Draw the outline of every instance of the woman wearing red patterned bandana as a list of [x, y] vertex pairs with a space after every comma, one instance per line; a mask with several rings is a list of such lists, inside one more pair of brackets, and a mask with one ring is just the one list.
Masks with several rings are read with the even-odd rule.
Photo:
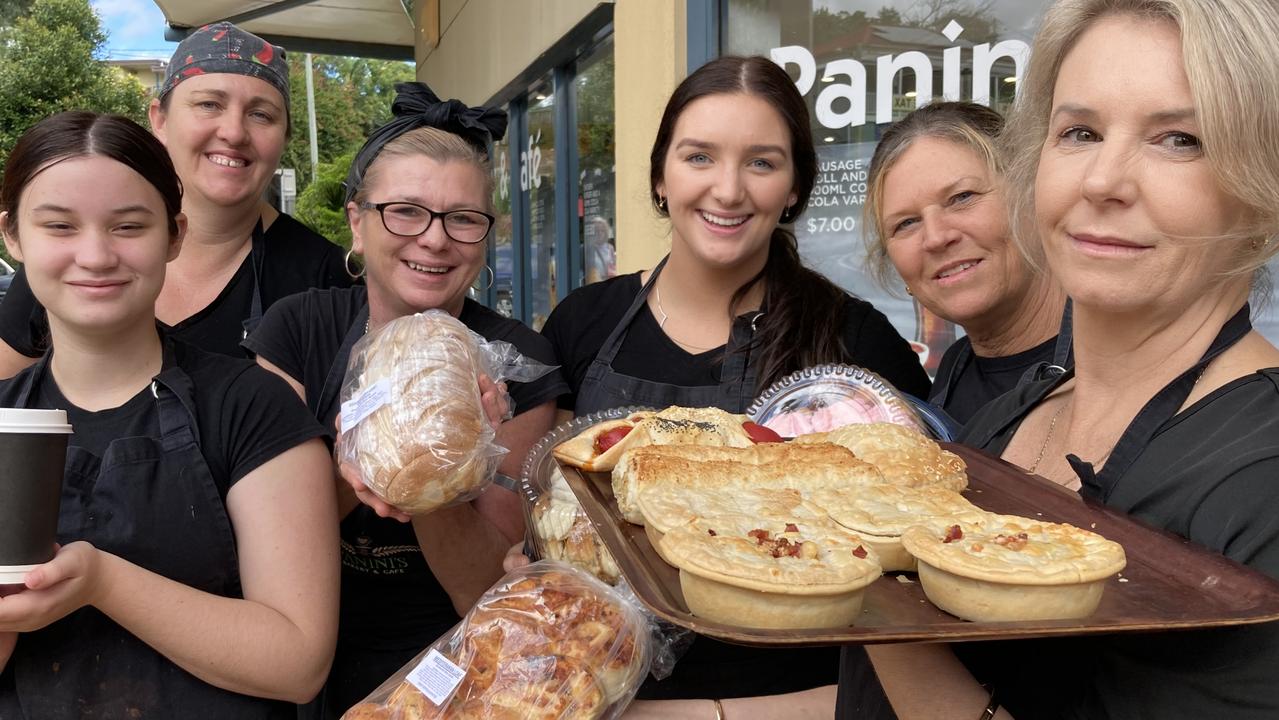
[[[353, 282], [345, 269], [343, 250], [264, 202], [262, 196], [277, 168], [290, 131], [288, 69], [283, 50], [226, 22], [202, 27], [187, 37], [172, 55], [164, 85], [148, 111], [153, 133], [164, 143], [185, 189], [182, 209], [191, 224], [180, 256], [168, 265], [166, 280], [155, 305], [157, 318], [173, 336], [205, 350], [240, 357], [246, 354], [238, 345], [275, 300], [314, 287], [347, 287]], [[45, 310], [33, 297], [24, 271], [20, 271], [0, 309], [0, 377], [7, 377], [36, 361], [46, 350], [49, 330]]]

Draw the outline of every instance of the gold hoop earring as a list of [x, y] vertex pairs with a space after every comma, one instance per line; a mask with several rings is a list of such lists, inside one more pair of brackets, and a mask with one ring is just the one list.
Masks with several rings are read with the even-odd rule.
[[492, 267], [486, 264], [482, 269], [488, 271], [489, 275], [489, 280], [487, 284], [479, 288], [482, 291], [486, 291], [492, 288], [495, 284], [496, 276], [495, 278], [495, 273]]
[[352, 268], [351, 260], [353, 256], [353, 249], [349, 249], [344, 258], [344, 269], [351, 278], [353, 280], [357, 280], [363, 276], [365, 272], [365, 268], [361, 265], [359, 268], [358, 272], [353, 272], [351, 268]]

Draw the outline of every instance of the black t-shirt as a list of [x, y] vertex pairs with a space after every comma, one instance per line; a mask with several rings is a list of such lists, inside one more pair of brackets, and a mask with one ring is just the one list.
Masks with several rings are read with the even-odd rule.
[[[732, 645], [700, 636], [676, 665], [671, 676], [661, 681], [647, 680], [637, 696], [644, 699], [717, 698], [780, 694], [836, 683], [840, 659], [838, 647], [765, 649]], [[639, 272], [580, 287], [558, 304], [542, 330], [553, 346], [573, 394], [560, 397], [560, 407], [571, 410], [592, 361], [642, 289]], [[663, 332], [646, 304], [635, 317], [613, 363], [614, 372], [680, 386], [719, 385], [723, 347], [692, 356], [681, 348]], [[876, 372], [900, 389], [922, 398], [928, 393], [929, 381], [914, 352], [879, 311], [865, 301], [849, 296], [845, 300], [843, 341], [848, 355], [845, 361]], [[853, 660], [869, 664], [863, 650], [854, 651]]]
[[[411, 525], [380, 517], [361, 504], [341, 522], [342, 582], [338, 650], [325, 694], [324, 715], [335, 716], [360, 699], [459, 620], [450, 599], [426, 563]], [[344, 370], [349, 357], [338, 357], [341, 346], [353, 324], [366, 318], [367, 289], [360, 286], [343, 289], [313, 290], [287, 298], [272, 307], [257, 330], [244, 341], [245, 348], [278, 367], [305, 387], [308, 405], [331, 435], [339, 407], [336, 400], [321, 408], [318, 401], [331, 367], [338, 362]], [[467, 298], [458, 319], [485, 339], [509, 342], [524, 355], [545, 364], [556, 364], [548, 341], [525, 326]], [[517, 415], [552, 400], [568, 390], [557, 369], [531, 383], [507, 383]]]
[[[302, 442], [323, 435], [323, 429], [306, 411], [291, 388], [279, 378], [250, 361], [210, 353], [178, 341], [173, 341], [176, 364], [188, 374], [195, 389], [195, 417], [202, 453], [224, 500], [232, 485], [267, 461]], [[32, 407], [66, 409], [73, 432], [69, 444], [101, 458], [110, 442], [118, 438], [160, 435], [158, 406], [149, 386], [118, 407], [96, 411], [83, 410], [67, 400], [58, 387], [51, 372], [46, 372], [34, 390]], [[0, 384], [1, 389], [25, 376], [21, 375]]]
[[[573, 394], [560, 397], [560, 408], [572, 410], [580, 387], [592, 362], [641, 289], [640, 273], [631, 273], [582, 287], [569, 294], [554, 310], [541, 331], [550, 340]], [[662, 330], [646, 304], [632, 323], [613, 364], [613, 371], [651, 381], [689, 387], [719, 385], [723, 347], [692, 355], [670, 339]], [[845, 362], [874, 371], [901, 390], [921, 398], [928, 394], [929, 381], [914, 352], [881, 312], [865, 301], [847, 295], [844, 307], [844, 328], [842, 336], [848, 356]]]
[[[1279, 622], [1235, 628], [1056, 640], [961, 644], [955, 650], [980, 680], [994, 684], [1003, 703], [1018, 720], [1044, 717], [1098, 720], [1110, 718], [1228, 718], [1240, 720], [1279, 718]], [[1164, 423], [1125, 474], [1097, 499], [1144, 522], [1172, 532], [1276, 578], [1279, 573], [1279, 367], [1242, 377], [1216, 390]], [[1022, 420], [1060, 381], [1054, 378], [1027, 384], [987, 405], [965, 429], [961, 440], [997, 455], [1003, 452]], [[1010, 657], [1034, 661], [1008, 662]]]
[[[343, 249], [320, 236], [287, 214], [280, 214], [264, 233], [263, 259], [259, 269], [261, 302], [264, 311], [281, 298], [314, 287], [348, 287], [353, 282], [345, 270]], [[167, 330], [172, 337], [211, 352], [240, 357], [246, 355], [239, 345], [244, 336], [243, 322], [250, 314], [255, 286], [254, 265], [251, 252], [224, 288], [209, 305]], [[0, 306], [0, 338], [16, 351], [29, 357], [39, 357], [47, 346], [48, 326], [44, 309], [32, 295], [24, 270], [20, 268]]]
[[[261, 465], [293, 447], [321, 435], [323, 431], [285, 382], [249, 361], [206, 352], [180, 342], [172, 342], [175, 363], [189, 375], [194, 391], [194, 413], [201, 449], [223, 504], [232, 486]], [[75, 407], [63, 396], [49, 371], [34, 388], [30, 407], [66, 409], [73, 432], [68, 443], [101, 457], [112, 440], [140, 436], [160, 437], [158, 406], [149, 386], [118, 407], [94, 412]], [[13, 707], [15, 687], [12, 676], [14, 663], [0, 674], [0, 717], [23, 717]], [[35, 368], [31, 367], [8, 380], [0, 381], [0, 406], [14, 407], [18, 387]], [[291, 717], [297, 712], [288, 704], [261, 699], [262, 707], [271, 709], [273, 717]], [[188, 560], [181, 546], [168, 549]], [[91, 645], [92, 637], [83, 640]]]
[[[942, 407], [958, 424], [965, 425], [982, 406], [1015, 387], [1031, 368], [1041, 362], [1052, 362], [1057, 340], [1055, 336], [1039, 345], [1015, 354], [997, 357], [986, 357], [974, 354], [968, 337], [960, 338], [946, 350], [939, 364], [936, 376], [938, 380], [956, 371], [956, 363], [962, 358], [969, 359], [953, 378], [950, 391]], [[929, 401], [934, 401], [942, 389], [940, 381], [933, 386]]]

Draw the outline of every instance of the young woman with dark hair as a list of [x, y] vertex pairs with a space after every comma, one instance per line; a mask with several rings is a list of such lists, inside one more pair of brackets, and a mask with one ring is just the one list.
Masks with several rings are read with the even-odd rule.
[[[574, 291], [553, 311], [542, 332], [553, 344], [572, 393], [561, 398], [560, 408], [578, 415], [627, 404], [710, 406], [741, 413], [768, 384], [794, 371], [821, 363], [851, 363], [877, 372], [902, 390], [923, 398], [930, 386], [914, 352], [879, 311], [802, 265], [794, 235], [780, 225], [794, 222], [804, 209], [817, 177], [817, 161], [806, 106], [787, 73], [764, 57], [722, 57], [698, 69], [679, 85], [665, 108], [651, 156], [651, 194], [656, 209], [671, 222], [671, 253], [651, 271], [621, 276]], [[749, 702], [753, 717], [830, 716], [835, 682], [839, 653], [833, 649], [756, 650], [699, 638], [666, 681], [647, 683], [640, 698], [701, 698], [673, 703], [637, 703], [630, 712], [665, 717], [714, 717], [717, 710]], [[721, 700], [760, 695], [780, 696], [754, 700]]]
[[555, 309], [542, 332], [553, 342], [574, 394], [561, 398], [561, 408], [580, 414], [624, 404], [693, 404], [742, 411], [760, 390], [792, 371], [821, 363], [848, 362], [874, 370], [901, 389], [918, 396], [927, 394], [928, 380], [911, 349], [880, 312], [802, 265], [795, 236], [778, 223], [793, 223], [805, 207], [817, 176], [817, 159], [810, 135], [807, 109], [787, 74], [765, 57], [724, 57], [706, 64], [681, 83], [666, 106], [651, 155], [651, 195], [658, 213], [672, 221], [671, 252], [654, 270], [621, 276], [574, 291]]
[[322, 684], [332, 657], [336, 630], [338, 571], [334, 499], [322, 429], [285, 383], [249, 361], [206, 352], [175, 339], [155, 320], [156, 299], [165, 283], [166, 265], [178, 255], [187, 225], [178, 178], [165, 148], [146, 130], [123, 117], [71, 111], [41, 121], [20, 139], [9, 158], [0, 195], [0, 225], [8, 251], [25, 265], [33, 294], [48, 311], [50, 349], [41, 360], [0, 385], [0, 407], [65, 409], [73, 429], [67, 452], [55, 558], [25, 573], [23, 587], [0, 598], [0, 718], [131, 717], [291, 719]]

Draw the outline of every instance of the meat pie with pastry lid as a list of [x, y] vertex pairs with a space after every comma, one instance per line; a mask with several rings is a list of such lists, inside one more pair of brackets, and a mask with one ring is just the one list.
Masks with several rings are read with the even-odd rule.
[[910, 528], [902, 536], [903, 547], [917, 558], [921, 585], [928, 598], [938, 607], [958, 617], [973, 621], [1008, 621], [1082, 618], [1095, 611], [1103, 594], [1106, 579], [1123, 569], [1126, 563], [1123, 547], [1097, 534], [1069, 525], [1044, 522], [1015, 516], [988, 514], [976, 520], [960, 520], [950, 523], [926, 523]]

